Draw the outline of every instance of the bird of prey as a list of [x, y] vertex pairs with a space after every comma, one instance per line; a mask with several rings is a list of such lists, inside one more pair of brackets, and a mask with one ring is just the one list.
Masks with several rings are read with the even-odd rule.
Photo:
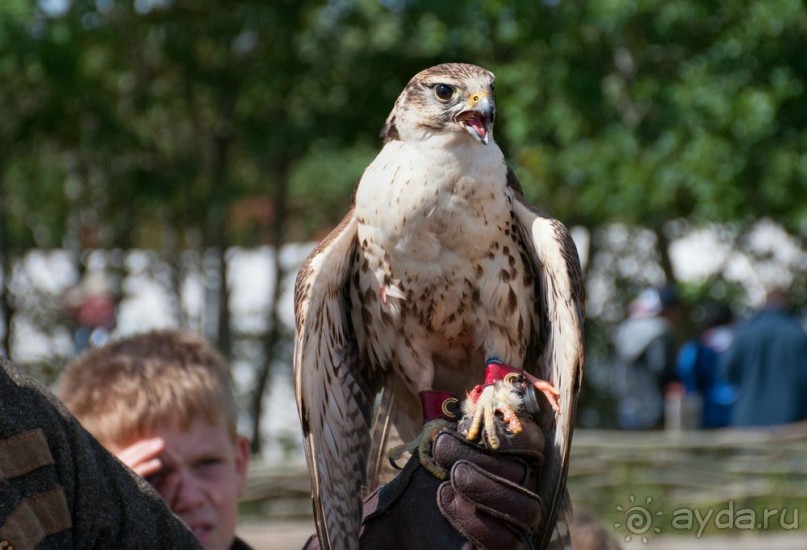
[[[523, 372], [548, 397], [539, 419], [548, 441], [539, 489], [546, 508], [543, 546], [547, 545], [563, 503], [572, 429], [583, 364], [583, 286], [578, 256], [569, 232], [561, 223], [528, 204], [493, 135], [495, 113], [493, 73], [474, 65], [451, 63], [431, 67], [415, 75], [400, 94], [382, 130], [384, 146], [359, 181], [350, 210], [337, 227], [312, 252], [299, 270], [295, 287], [296, 343], [294, 358], [296, 392], [312, 486], [317, 531], [323, 548], [357, 549], [363, 495], [382, 481], [384, 458], [392, 445], [418, 437], [422, 424], [419, 393], [436, 389], [462, 396], [480, 383], [487, 363], [502, 362]], [[486, 408], [484, 417], [504, 408], [483, 395], [470, 406]]]

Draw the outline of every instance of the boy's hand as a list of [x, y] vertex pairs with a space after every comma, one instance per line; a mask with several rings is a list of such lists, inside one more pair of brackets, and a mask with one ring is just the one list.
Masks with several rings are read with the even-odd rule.
[[116, 457], [132, 470], [143, 478], [147, 478], [161, 471], [163, 464], [159, 456], [165, 449], [165, 441], [161, 438], [157, 437], [155, 438], [140, 440], [129, 446], [115, 452]]

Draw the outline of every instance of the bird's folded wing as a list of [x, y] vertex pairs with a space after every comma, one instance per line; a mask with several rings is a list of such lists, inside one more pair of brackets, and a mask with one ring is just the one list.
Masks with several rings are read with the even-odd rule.
[[357, 223], [352, 210], [311, 254], [301, 268], [295, 286], [296, 344], [294, 357], [295, 389], [305, 440], [305, 449], [311, 477], [316, 525], [322, 548], [350, 549], [356, 547], [361, 521], [361, 491], [364, 480], [369, 441], [369, 421], [375, 388], [370, 388], [358, 364], [358, 354], [348, 312], [348, 280], [357, 245]]
[[541, 335], [544, 344], [536, 374], [551, 381], [560, 392], [559, 401], [561, 412], [556, 417], [548, 406], [542, 418], [544, 425], [554, 425], [547, 437], [549, 446], [545, 468], [542, 472], [540, 487], [541, 496], [547, 508], [545, 538], [542, 547], [546, 547], [558, 514], [565, 487], [578, 392], [582, 381], [584, 304], [585, 294], [578, 254], [570, 234], [563, 224], [537, 210], [525, 201], [516, 177], [510, 172], [507, 180], [514, 195], [514, 213], [537, 274], [536, 287], [536, 302], [541, 309], [539, 316], [543, 321], [541, 329], [547, 332]]

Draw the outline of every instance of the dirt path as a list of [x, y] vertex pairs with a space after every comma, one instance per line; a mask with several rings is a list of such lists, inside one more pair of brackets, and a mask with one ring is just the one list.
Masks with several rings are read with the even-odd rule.
[[[649, 540], [646, 545], [639, 540], [634, 540], [628, 543], [622, 542], [623, 550], [723, 550], [729, 548], [733, 550], [758, 550], [762, 548], [774, 550], [807, 550], [807, 527], [803, 527], [798, 532], [763, 536], [709, 537], [697, 538], [693, 536], [660, 537]], [[285, 522], [274, 521], [263, 524], [245, 524], [238, 529], [238, 534], [256, 550], [300, 550], [307, 539], [314, 531], [313, 521], [308, 520], [293, 520]]]

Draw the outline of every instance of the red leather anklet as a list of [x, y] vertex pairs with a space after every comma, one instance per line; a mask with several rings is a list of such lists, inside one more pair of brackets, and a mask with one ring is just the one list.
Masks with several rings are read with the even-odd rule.
[[419, 394], [421, 400], [424, 424], [432, 420], [439, 418], [443, 418], [450, 421], [457, 421], [459, 414], [457, 398], [452, 393], [441, 391], [423, 391]]

